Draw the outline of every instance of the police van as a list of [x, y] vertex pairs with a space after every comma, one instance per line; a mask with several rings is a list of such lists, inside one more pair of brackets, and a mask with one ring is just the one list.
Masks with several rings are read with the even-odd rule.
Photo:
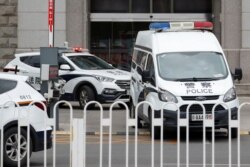
[[[131, 72], [132, 77], [131, 82], [131, 95], [132, 101], [131, 116], [135, 115], [134, 109], [137, 104], [142, 101], [146, 101], [152, 103], [153, 109], [145, 103], [138, 111], [138, 127], [141, 127], [141, 120], [147, 123], [151, 124], [151, 113], [154, 112], [154, 117], [160, 117], [160, 111], [163, 105], [168, 102], [172, 102], [176, 104], [180, 111], [180, 117], [185, 119], [188, 105], [192, 104], [189, 110], [189, 126], [192, 128], [201, 128], [203, 117], [202, 107], [196, 103], [200, 103], [204, 105], [206, 112], [206, 119], [211, 119], [213, 106], [219, 103], [225, 103], [226, 105], [218, 104], [215, 110], [215, 128], [228, 128], [228, 110], [226, 106], [230, 107], [232, 114], [232, 119], [236, 119], [239, 102], [235, 90], [233, 80], [242, 80], [242, 70], [239, 68], [235, 69], [235, 74], [231, 73], [223, 51], [218, 41], [215, 36], [211, 31], [213, 27], [212, 22], [168, 22], [164, 23], [150, 23], [150, 30], [140, 31], [137, 36], [133, 54]], [[174, 128], [177, 127], [177, 110], [176, 106], [170, 105], [164, 105], [164, 127]], [[160, 128], [155, 126], [155, 138], [160, 138]], [[237, 129], [232, 129], [232, 136], [237, 137]]]
[[[103, 103], [110, 103], [118, 100], [124, 102], [129, 103], [130, 97], [129, 93], [131, 76], [129, 72], [117, 69], [103, 60], [89, 53], [87, 49], [78, 48], [66, 49], [64, 48], [59, 51], [58, 63], [59, 69], [59, 77], [65, 80], [66, 82], [63, 88], [65, 92], [61, 98], [61, 99], [71, 101], [79, 101], [80, 106], [84, 107], [87, 102], [92, 101], [97, 101]], [[6, 65], [3, 70], [4, 72], [15, 73], [21, 75], [29, 76], [29, 82], [38, 90], [40, 90], [40, 52], [31, 52], [25, 53], [15, 54], [15, 58]], [[94, 105], [93, 104], [88, 107], [93, 109]]]

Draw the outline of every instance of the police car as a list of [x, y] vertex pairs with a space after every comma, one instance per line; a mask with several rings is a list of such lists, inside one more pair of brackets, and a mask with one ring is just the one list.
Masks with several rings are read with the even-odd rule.
[[[232, 115], [232, 119], [237, 119], [239, 103], [235, 90], [233, 80], [241, 80], [242, 76], [242, 70], [237, 68], [232, 76], [228, 63], [220, 45], [214, 34], [210, 31], [213, 27], [212, 23], [208, 22], [167, 22], [165, 23], [153, 23], [149, 26], [151, 30], [140, 31], [137, 36], [133, 54], [131, 71], [132, 75], [131, 84], [131, 90], [132, 106], [131, 115], [135, 116], [133, 108], [141, 101], [146, 101], [151, 103], [154, 109], [151, 109], [146, 103], [138, 113], [139, 117], [139, 123], [142, 120], [152, 125], [151, 118], [152, 111], [155, 117], [159, 117], [162, 106], [164, 110], [164, 127], [177, 128], [177, 108], [179, 109], [181, 118], [185, 118], [189, 104], [190, 106], [189, 112], [189, 127], [194, 128], [199, 128], [203, 127], [203, 109], [199, 104], [205, 105], [206, 119], [211, 119], [214, 105], [217, 105], [214, 110], [215, 116], [215, 128], [225, 128], [229, 130], [228, 121], [228, 110], [231, 109]], [[155, 138], [160, 138], [160, 128], [155, 126]], [[237, 137], [237, 129], [232, 127], [232, 137]], [[176, 106], [172, 105], [166, 105], [168, 101], [176, 104]]]
[[[66, 81], [64, 88], [65, 94], [60, 98], [69, 101], [79, 101], [80, 106], [84, 107], [87, 102], [92, 100], [98, 101], [102, 103], [110, 103], [118, 100], [125, 102], [129, 102], [130, 96], [129, 97], [130, 81], [131, 76], [130, 73], [122, 70], [117, 69], [103, 60], [91, 54], [86, 50], [79, 52], [79, 48], [77, 52], [69, 50], [64, 50], [60, 51], [59, 58], [59, 76]], [[40, 52], [32, 52], [30, 53], [26, 53], [16, 54], [14, 59], [8, 63], [4, 69], [4, 72], [15, 72], [16, 74], [29, 76], [29, 82], [38, 90], [40, 90]], [[94, 105], [88, 107], [92, 108]]]
[[[37, 101], [41, 102], [46, 103], [44, 97], [31, 86], [26, 82], [28, 78], [27, 76], [18, 76], [4, 73], [0, 73], [0, 126], [4, 128], [3, 153], [4, 162], [4, 166], [17, 166], [18, 160], [17, 152], [18, 154], [17, 138], [18, 130], [17, 132], [18, 121], [18, 115], [22, 117], [27, 117], [26, 110], [31, 111], [29, 112], [30, 122], [30, 140], [31, 138], [30, 147], [30, 153], [39, 151], [43, 150], [44, 146], [44, 132], [45, 128], [44, 123], [44, 118], [48, 116], [44, 109], [42, 104], [36, 103], [29, 108], [28, 109], [28, 105], [33, 101]], [[25, 128], [21, 128], [20, 145], [20, 156], [21, 164], [25, 164], [27, 157], [27, 132]], [[51, 131], [51, 127], [46, 127], [47, 135], [47, 148], [50, 148], [52, 145]], [[19, 109], [16, 104], [20, 105]]]

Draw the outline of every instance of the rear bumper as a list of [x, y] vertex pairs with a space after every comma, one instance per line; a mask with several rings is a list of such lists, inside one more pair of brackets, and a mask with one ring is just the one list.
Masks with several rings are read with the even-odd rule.
[[[44, 150], [44, 131], [42, 131], [34, 133], [33, 138], [34, 138], [33, 143], [34, 141], [33, 146], [33, 152], [41, 151]], [[52, 147], [52, 130], [48, 130], [47, 133], [47, 144], [46, 148], [48, 149]]]

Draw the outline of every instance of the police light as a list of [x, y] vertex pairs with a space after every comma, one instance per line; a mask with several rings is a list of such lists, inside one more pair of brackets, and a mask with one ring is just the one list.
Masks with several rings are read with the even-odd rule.
[[88, 52], [88, 49], [86, 49], [79, 47], [74, 47], [71, 49], [75, 52]]
[[152, 30], [172, 31], [177, 30], [212, 30], [213, 28], [213, 23], [209, 22], [197, 21], [193, 22], [172, 22], [156, 23], [152, 23], [149, 25], [149, 29]]
[[170, 29], [170, 26], [169, 22], [164, 22], [166, 23], [152, 23], [149, 25], [149, 29], [152, 30], [166, 30]]

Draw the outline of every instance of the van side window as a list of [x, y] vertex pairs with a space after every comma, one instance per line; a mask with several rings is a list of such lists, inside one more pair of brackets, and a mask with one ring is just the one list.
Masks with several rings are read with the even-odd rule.
[[136, 64], [134, 63], [136, 63], [138, 51], [136, 50], [134, 50], [132, 58], [132, 69], [135, 69], [136, 68]]
[[140, 75], [141, 71], [143, 71], [145, 68], [147, 56], [147, 53], [146, 52], [138, 51], [138, 53], [136, 63], [138, 66], [137, 67], [137, 71]]
[[151, 53], [150, 55], [149, 53], [146, 67], [146, 71], [147, 69], [150, 73], [150, 77], [151, 77], [153, 82], [152, 83], [155, 87], [155, 72], [153, 60]]

